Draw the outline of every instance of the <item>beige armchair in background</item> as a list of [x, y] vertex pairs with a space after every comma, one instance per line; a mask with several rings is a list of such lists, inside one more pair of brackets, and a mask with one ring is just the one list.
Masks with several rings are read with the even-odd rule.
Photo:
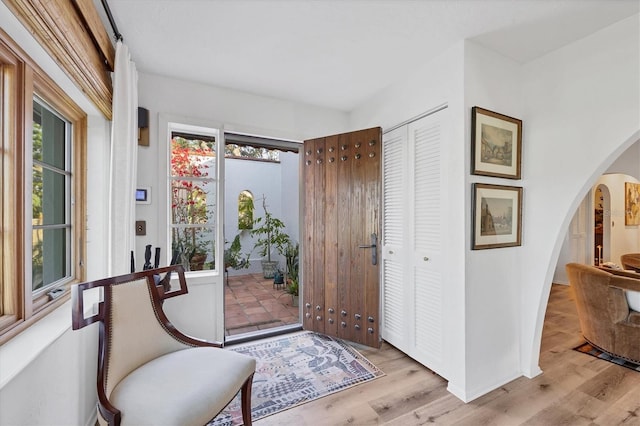
[[[180, 265], [167, 267], [79, 284], [72, 287], [72, 322], [74, 330], [99, 322], [99, 342], [97, 387], [99, 423], [113, 425], [204, 425], [221, 412], [240, 390], [244, 425], [251, 425], [251, 389], [256, 359], [223, 349], [219, 345], [190, 337], [178, 332], [163, 313], [162, 304], [165, 299], [187, 293], [184, 271]], [[102, 288], [104, 296], [96, 315], [84, 318], [83, 291], [97, 287]], [[162, 285], [156, 285], [157, 277], [172, 272], [176, 272], [181, 288], [166, 293]]]
[[640, 253], [628, 253], [630, 254], [625, 254], [621, 256], [621, 264], [624, 270], [632, 270], [640, 273]]
[[630, 308], [626, 296], [625, 291], [640, 291], [640, 274], [628, 273], [613, 270], [609, 272], [595, 267], [574, 263], [568, 263], [566, 269], [570, 284], [574, 291], [577, 310], [583, 336], [588, 342], [606, 352], [616, 356], [640, 363], [640, 313]]

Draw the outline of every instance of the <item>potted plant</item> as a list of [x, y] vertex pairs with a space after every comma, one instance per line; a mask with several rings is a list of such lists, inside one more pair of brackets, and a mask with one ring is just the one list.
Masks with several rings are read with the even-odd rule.
[[192, 229], [173, 229], [172, 252], [178, 253], [178, 263], [182, 264], [187, 271], [195, 271], [205, 269], [205, 264], [211, 244], [205, 240]]
[[257, 236], [258, 238], [255, 243], [254, 249], [259, 249], [259, 253], [266, 258], [262, 260], [263, 278], [273, 278], [277, 269], [278, 261], [271, 258], [272, 250], [275, 249], [283, 256], [286, 245], [289, 241], [289, 236], [283, 232], [285, 225], [280, 219], [276, 218], [267, 210], [266, 200], [263, 196], [263, 201], [264, 217], [259, 217], [254, 220], [254, 227], [251, 232], [251, 236]]
[[289, 278], [288, 284], [285, 291], [288, 293], [292, 295], [292, 306], [299, 306], [299, 282], [297, 274], [295, 277], [293, 277]]
[[297, 243], [293, 244], [290, 240], [286, 245], [284, 253], [286, 264], [286, 272], [287, 280], [291, 277], [296, 276], [297, 278], [299, 268], [298, 264], [299, 250], [299, 244]]

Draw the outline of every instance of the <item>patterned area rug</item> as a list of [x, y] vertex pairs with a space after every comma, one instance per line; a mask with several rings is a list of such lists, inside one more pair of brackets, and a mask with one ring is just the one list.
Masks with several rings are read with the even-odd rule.
[[[294, 334], [258, 342], [227, 348], [256, 358], [257, 364], [252, 386], [252, 419], [255, 420], [293, 407], [379, 377], [385, 374], [354, 349], [341, 341], [330, 337], [310, 332], [302, 332]], [[239, 395], [224, 409], [208, 426], [226, 426], [242, 424], [242, 420]]]
[[639, 372], [640, 372], [640, 365], [633, 362], [622, 359], [608, 354], [593, 346], [590, 343], [586, 342], [573, 349], [579, 352], [587, 354], [610, 362], [633, 370]]

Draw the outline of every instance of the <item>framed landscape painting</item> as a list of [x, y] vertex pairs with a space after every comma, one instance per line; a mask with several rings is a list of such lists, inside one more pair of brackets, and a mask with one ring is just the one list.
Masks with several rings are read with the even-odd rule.
[[640, 183], [625, 182], [625, 226], [631, 226], [640, 225]]
[[471, 174], [516, 179], [521, 179], [522, 124], [522, 120], [517, 119], [475, 106], [472, 110], [472, 146], [471, 153], [472, 161]]
[[522, 187], [495, 185], [476, 183], [473, 186], [473, 211], [472, 215], [473, 221], [472, 250], [517, 246], [521, 246], [522, 214]]

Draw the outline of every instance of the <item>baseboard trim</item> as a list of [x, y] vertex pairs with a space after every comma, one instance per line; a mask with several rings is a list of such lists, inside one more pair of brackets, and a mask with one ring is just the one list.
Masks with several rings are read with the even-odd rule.
[[482, 387], [465, 393], [464, 394], [465, 399], [461, 398], [456, 393], [455, 395], [466, 403], [470, 402], [476, 399], [497, 389], [506, 384], [523, 376], [521, 373], [516, 373], [514, 374], [502, 379], [495, 382], [491, 385]]

